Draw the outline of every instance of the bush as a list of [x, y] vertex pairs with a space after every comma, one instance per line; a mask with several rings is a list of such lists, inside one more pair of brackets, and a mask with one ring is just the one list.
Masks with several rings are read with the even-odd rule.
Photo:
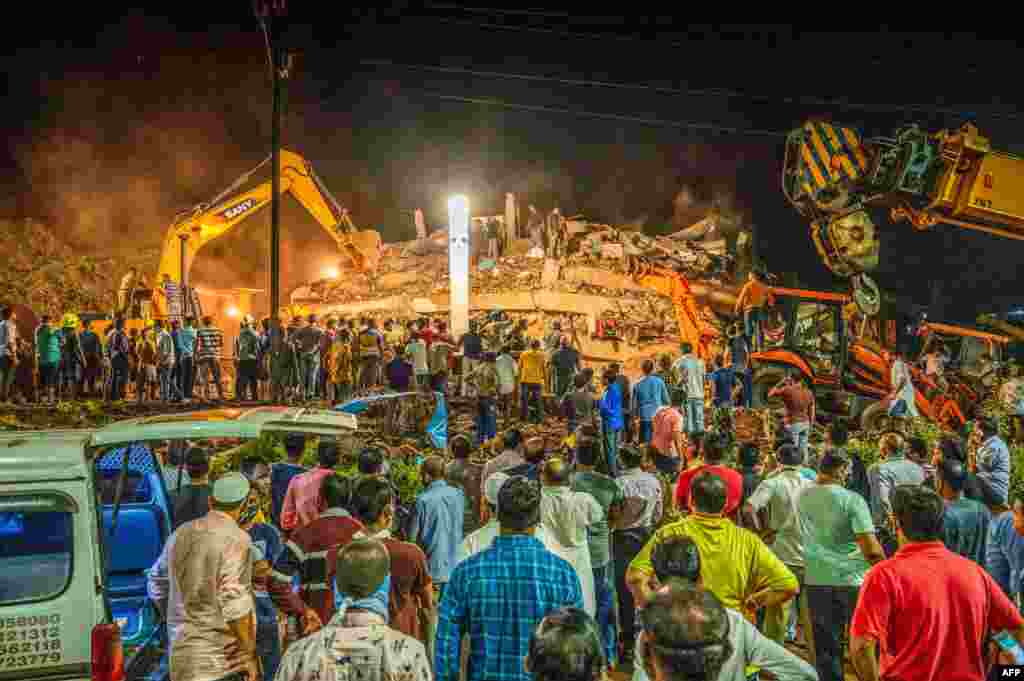
[[[286, 454], [283, 443], [283, 437], [275, 434], [264, 434], [260, 438], [246, 442], [239, 446], [216, 454], [211, 463], [211, 481], [228, 472], [239, 470], [244, 458], [254, 457], [264, 463], [270, 464], [286, 460]], [[390, 470], [390, 479], [398, 491], [400, 503], [411, 506], [423, 488], [418, 462], [410, 459], [389, 458], [388, 463]], [[362, 443], [354, 437], [340, 441], [341, 456], [335, 471], [341, 477], [350, 478], [358, 475], [358, 453]], [[312, 468], [318, 464], [318, 452], [319, 438], [309, 437], [300, 460], [301, 465]], [[268, 508], [270, 499], [265, 499]]]

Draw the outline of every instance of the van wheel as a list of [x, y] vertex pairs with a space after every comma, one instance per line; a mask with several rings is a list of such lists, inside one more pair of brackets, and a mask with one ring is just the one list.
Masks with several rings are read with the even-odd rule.
[[779, 408], [783, 406], [781, 399], [777, 398], [768, 399], [768, 392], [780, 382], [784, 378], [785, 374], [784, 370], [775, 367], [758, 370], [755, 374], [752, 381], [753, 385], [752, 406], [757, 409], [768, 407], [775, 409]]
[[880, 431], [888, 428], [891, 423], [891, 419], [885, 407], [885, 403], [880, 400], [869, 405], [861, 412], [859, 422], [862, 429], [868, 431]]

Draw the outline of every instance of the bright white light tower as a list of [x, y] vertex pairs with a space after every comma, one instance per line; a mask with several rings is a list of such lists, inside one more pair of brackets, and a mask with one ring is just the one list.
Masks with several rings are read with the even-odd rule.
[[469, 253], [470, 219], [468, 198], [459, 194], [450, 198], [448, 202], [449, 224], [449, 266], [450, 290], [451, 333], [456, 336], [468, 332], [469, 294]]

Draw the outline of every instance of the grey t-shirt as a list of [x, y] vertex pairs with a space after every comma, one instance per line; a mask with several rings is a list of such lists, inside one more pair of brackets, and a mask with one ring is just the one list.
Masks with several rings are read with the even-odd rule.
[[923, 468], [915, 462], [911, 461], [901, 454], [896, 456], [891, 456], [886, 460], [875, 464], [868, 469], [867, 475], [871, 493], [871, 513], [877, 528], [887, 526], [888, 517], [891, 510], [890, 496], [894, 487], [901, 484], [908, 484], [921, 485], [926, 477]]
[[[746, 681], [748, 667], [754, 667], [772, 674], [779, 681], [816, 681], [818, 677], [815, 668], [799, 657], [760, 633], [757, 628], [738, 612], [728, 608], [726, 612], [729, 619], [729, 639], [734, 652], [725, 662], [718, 676], [718, 681]], [[649, 681], [641, 661], [639, 646], [637, 643], [634, 671], [632, 681]]]

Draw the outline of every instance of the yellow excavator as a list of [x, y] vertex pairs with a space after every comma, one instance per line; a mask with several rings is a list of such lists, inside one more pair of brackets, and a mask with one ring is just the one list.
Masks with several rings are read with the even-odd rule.
[[[188, 272], [197, 253], [208, 243], [226, 234], [272, 201], [272, 184], [270, 179], [248, 190], [243, 190], [255, 173], [271, 163], [270, 157], [242, 176], [212, 200], [176, 216], [165, 237], [155, 284], [159, 286], [165, 274], [184, 288], [188, 287]], [[280, 190], [282, 194], [291, 194], [314, 218], [335, 241], [350, 260], [356, 272], [372, 274], [376, 271], [382, 248], [380, 233], [373, 230], [357, 230], [348, 213], [332, 195], [306, 159], [296, 153], [282, 149], [280, 153]], [[167, 316], [167, 301], [161, 296], [155, 296], [153, 302], [156, 318]]]
[[838, 276], [850, 277], [877, 269], [881, 242], [868, 208], [886, 207], [893, 222], [909, 221], [915, 229], [925, 230], [942, 223], [1024, 241], [1024, 158], [993, 149], [988, 138], [981, 135], [975, 125], [929, 133], [914, 125], [898, 129], [890, 137], [866, 138], [854, 129], [819, 120], [811, 120], [789, 134], [786, 145], [782, 182], [783, 193], [799, 213], [810, 220], [812, 238], [825, 265]]

